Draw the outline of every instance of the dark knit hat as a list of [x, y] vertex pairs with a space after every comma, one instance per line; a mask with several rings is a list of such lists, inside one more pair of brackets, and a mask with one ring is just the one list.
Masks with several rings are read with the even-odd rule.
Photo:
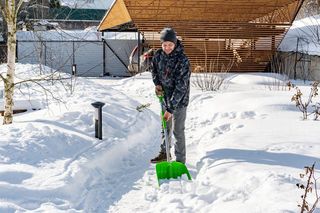
[[171, 28], [164, 28], [160, 33], [160, 39], [161, 43], [166, 41], [170, 41], [176, 44], [177, 42], [176, 32]]

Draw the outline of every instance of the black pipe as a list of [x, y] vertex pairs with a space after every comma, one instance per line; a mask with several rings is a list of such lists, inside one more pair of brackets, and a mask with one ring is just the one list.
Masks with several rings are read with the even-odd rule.
[[102, 140], [102, 108], [105, 104], [106, 103], [99, 102], [95, 102], [91, 104], [95, 109], [95, 138], [97, 138], [101, 140]]

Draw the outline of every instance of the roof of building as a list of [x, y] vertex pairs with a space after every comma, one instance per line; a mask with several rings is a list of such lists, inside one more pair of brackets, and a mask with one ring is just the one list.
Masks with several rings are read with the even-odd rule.
[[182, 1], [170, 0], [115, 0], [113, 4], [100, 23], [99, 30], [102, 31], [113, 29], [119, 29], [124, 24], [133, 23], [133, 26], [142, 33], [151, 47], [159, 48], [159, 32], [163, 27], [170, 26], [176, 30], [178, 36], [183, 42], [185, 46], [186, 52], [190, 59], [193, 67], [200, 66], [207, 71], [211, 69], [215, 71], [225, 70], [229, 66], [231, 71], [263, 71], [266, 67], [282, 39], [295, 18], [304, 0], [231, 0], [227, 1], [223, 0], [186, 0]]
[[49, 11], [49, 16], [53, 19], [59, 19], [78, 20], [101, 20], [106, 12], [106, 10], [104, 9], [81, 9], [65, 7], [60, 7], [62, 8], [50, 8]]

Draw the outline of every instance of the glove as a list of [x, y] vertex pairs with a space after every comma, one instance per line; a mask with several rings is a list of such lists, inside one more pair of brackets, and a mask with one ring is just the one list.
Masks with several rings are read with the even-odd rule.
[[169, 121], [171, 119], [172, 115], [170, 112], [166, 111], [165, 111], [164, 115], [164, 119], [167, 121]]
[[161, 85], [157, 85], [155, 88], [155, 92], [157, 96], [163, 96], [164, 94], [164, 92]]

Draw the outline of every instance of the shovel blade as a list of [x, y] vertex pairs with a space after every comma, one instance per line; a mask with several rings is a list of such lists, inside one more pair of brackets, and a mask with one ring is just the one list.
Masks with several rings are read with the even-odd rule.
[[185, 164], [179, 162], [173, 161], [174, 162], [170, 162], [162, 161], [164, 162], [157, 163], [156, 166], [156, 171], [159, 187], [160, 185], [160, 180], [163, 179], [169, 179], [173, 178], [176, 179], [180, 177], [184, 174], [186, 174], [189, 180], [191, 180], [191, 176]]

